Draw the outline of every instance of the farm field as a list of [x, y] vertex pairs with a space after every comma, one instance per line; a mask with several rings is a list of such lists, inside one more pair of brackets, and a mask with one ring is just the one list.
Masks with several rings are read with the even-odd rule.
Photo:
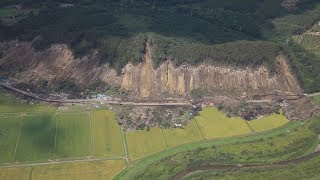
[[91, 112], [90, 116], [91, 120], [91, 125], [93, 142], [93, 152], [94, 156], [100, 157], [119, 156], [124, 156], [124, 151], [123, 144], [120, 127], [119, 126], [115, 120], [114, 114], [110, 111], [102, 110], [99, 110]]
[[247, 134], [251, 133], [251, 131], [247, 124], [246, 124], [245, 120], [238, 117], [227, 118], [222, 112], [220, 112], [215, 108], [205, 108], [200, 112], [200, 116], [199, 116], [195, 118], [201, 131], [205, 138], [206, 139], [211, 139], [236, 136]]
[[114, 113], [107, 110], [94, 110], [90, 112], [55, 113], [57, 114], [36, 112], [20, 113], [0, 113], [0, 150], [1, 154], [0, 159], [0, 163], [4, 165], [10, 163], [28, 163], [45, 162], [65, 158], [69, 159], [76, 158], [86, 158], [89, 156], [115, 158], [119, 158], [124, 156], [124, 144], [122, 140], [121, 130], [114, 117]]
[[[200, 112], [200, 115], [193, 120], [186, 127], [180, 128], [165, 129], [155, 128], [150, 128], [150, 131], [142, 130], [131, 132], [126, 132], [126, 136], [130, 158], [135, 159], [163, 150], [167, 147], [171, 147], [196, 141], [207, 140], [229, 137], [244, 135], [252, 133], [250, 128], [244, 119], [238, 118], [228, 118], [221, 112], [220, 112], [215, 108], [206, 108]], [[281, 126], [289, 122], [283, 115], [274, 114], [257, 120], [253, 120], [250, 125], [257, 132], [267, 131]]]
[[[168, 148], [160, 153], [157, 153], [153, 155], [148, 156], [132, 162], [132, 166], [129, 167], [120, 173], [116, 178], [117, 179], [125, 180], [134, 179], [134, 177], [142, 177], [141, 175], [145, 173], [147, 168], [153, 166], [158, 166], [162, 169], [161, 172], [154, 172], [159, 173], [159, 177], [163, 173], [170, 172], [170, 170], [162, 166], [159, 162], [163, 162], [163, 160], [169, 157], [176, 157], [176, 154], [179, 153], [191, 152], [202, 149], [206, 150], [207, 149], [212, 149], [217, 153], [217, 149], [213, 149], [214, 146], [215, 148], [221, 147], [225, 147], [226, 145], [230, 145], [225, 149], [235, 150], [234, 145], [241, 145], [247, 141], [247, 147], [245, 148], [251, 147], [252, 143], [260, 140], [261, 139], [269, 139], [276, 143], [278, 142], [276, 137], [279, 137], [301, 126], [299, 122], [293, 121], [280, 128], [270, 131], [253, 135], [252, 135], [222, 139], [203, 141], [194, 142], [180, 145], [174, 148]], [[174, 163], [169, 158], [169, 164], [166, 164], [171, 166], [167, 168], [172, 168], [176, 170], [178, 167], [176, 166], [186, 166], [180, 162]], [[298, 133], [296, 137], [301, 137]], [[185, 156], [180, 156], [187, 160]], [[208, 155], [212, 157], [212, 153]], [[266, 142], [262, 144], [267, 145]], [[168, 163], [166, 160], [164, 163]], [[279, 147], [281, 144], [279, 142]]]
[[281, 126], [284, 125], [290, 121], [283, 115], [281, 114], [273, 114], [262, 118], [250, 121], [248, 121], [248, 123], [252, 129], [256, 132], [260, 132], [270, 130]]
[[[174, 148], [168, 148], [160, 153], [154, 154], [133, 162], [132, 165], [118, 175], [116, 179], [133, 179], [137, 178], [144, 179], [167, 179], [189, 167], [206, 165], [227, 164], [262, 164], [283, 161], [293, 159], [313, 153], [320, 142], [318, 136], [319, 132], [320, 118], [314, 118], [303, 122], [299, 121], [292, 121], [283, 126], [267, 132], [244, 136], [214, 140], [210, 140], [203, 142], [195, 142], [181, 145]], [[214, 174], [208, 174], [210, 178], [203, 179], [215, 179], [216, 171], [209, 171]], [[219, 171], [219, 174], [224, 175], [229, 173], [229, 171]], [[245, 172], [251, 173], [255, 171], [245, 169], [240, 173]], [[233, 179], [239, 176], [230, 173]], [[314, 171], [313, 175], [318, 174], [318, 171]], [[195, 180], [203, 178], [196, 176]], [[318, 168], [310, 168], [314, 170]], [[261, 172], [269, 172], [265, 170]], [[247, 177], [239, 179], [247, 179]], [[291, 172], [296, 173], [296, 171]]]
[[150, 128], [150, 130], [149, 131], [145, 130], [141, 130], [133, 132], [126, 132], [126, 139], [127, 141], [130, 158], [134, 160], [153, 153], [158, 152], [165, 149], [167, 145], [161, 130], [160, 128]]
[[188, 125], [182, 128], [166, 129], [164, 129], [162, 130], [166, 141], [168, 146], [174, 146], [190, 142], [204, 140], [204, 139], [197, 125], [195, 120], [192, 120]]
[[49, 113], [53, 113], [55, 112], [57, 108], [53, 106], [51, 106], [47, 104], [43, 104], [31, 105], [30, 104], [15, 102], [17, 101], [12, 98], [7, 96], [0, 92], [0, 113], [10, 113], [29, 112], [36, 112]]
[[[115, 118], [114, 113], [108, 110], [101, 110], [83, 111], [77, 110], [61, 112], [56, 110], [56, 108], [45, 104], [41, 105], [31, 105], [12, 102], [9, 97], [0, 96], [0, 106], [5, 108], [0, 108], [0, 132], [5, 132], [6, 128], [10, 130], [5, 137], [0, 139], [0, 152], [7, 155], [0, 157], [0, 164], [5, 165], [13, 163], [17, 165], [32, 163], [53, 162], [80, 159], [84, 159], [95, 157], [102, 158], [96, 162], [84, 162], [55, 164], [29, 167], [27, 166], [16, 168], [0, 168], [2, 179], [22, 179], [29, 178], [31, 173], [32, 179], [63, 179], [69, 177], [76, 179], [87, 179], [91, 177], [94, 179], [109, 179], [113, 177], [125, 167], [125, 148], [127, 148], [129, 159], [135, 162], [152, 154], [152, 156], [161, 151], [174, 150], [178, 147], [182, 146], [191, 147], [193, 143], [207, 143], [203, 140], [210, 140], [227, 137], [235, 137], [241, 135], [248, 135], [252, 132], [248, 125], [256, 132], [266, 131], [283, 125], [289, 122], [281, 115], [274, 115], [256, 120], [246, 123], [242, 118], [228, 118], [221, 112], [214, 108], [206, 108], [194, 119], [186, 127], [167, 129], [153, 128], [131, 132], [125, 132], [125, 142], [123, 142], [122, 132]], [[283, 143], [289, 146], [293, 143], [299, 143], [293, 139]], [[242, 153], [243, 149], [240, 146], [238, 154]], [[104, 158], [116, 159], [106, 161]], [[305, 132], [306, 138], [311, 135]], [[226, 147], [225, 152], [231, 150]], [[115, 160], [120, 158], [124, 160]]]
[[17, 9], [9, 8], [0, 8], [0, 18], [5, 17], [12, 17], [14, 14], [16, 10]]
[[23, 179], [41, 180], [45, 179], [48, 180], [74, 179], [81, 180], [88, 180], [86, 179], [95, 180], [111, 180], [115, 176], [122, 170], [125, 168], [125, 160], [105, 160], [101, 161], [85, 162], [69, 163], [37, 166], [27, 167], [5, 168], [0, 168], [0, 180], [25, 180]]
[[65, 158], [74, 157], [89, 156], [91, 153], [91, 145], [89, 117], [88, 111], [84, 113], [65, 113], [57, 115], [56, 141], [55, 154], [55, 158]]
[[13, 157], [17, 138], [19, 130], [19, 126], [21, 122], [22, 117], [21, 117], [17, 115], [12, 115], [8, 116], [0, 115], [0, 155], [1, 153], [0, 159], [0, 163], [7, 163], [11, 162]]
[[41, 115], [39, 114], [35, 114], [33, 115], [29, 115], [22, 117], [22, 123], [20, 132], [18, 140], [17, 153], [16, 151], [15, 161], [20, 162], [24, 162], [45, 161], [52, 158], [54, 154], [55, 140], [55, 119], [52, 115], [46, 114]]

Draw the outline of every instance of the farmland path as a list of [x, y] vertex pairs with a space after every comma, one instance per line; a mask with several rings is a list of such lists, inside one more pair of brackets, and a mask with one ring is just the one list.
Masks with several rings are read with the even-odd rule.
[[122, 127], [120, 127], [121, 131], [121, 135], [124, 149], [125, 155], [125, 157], [127, 165], [130, 163], [130, 159], [128, 149], [128, 147], [124, 131]]
[[56, 161], [40, 163], [22, 164], [16, 164], [0, 166], [0, 169], [3, 168], [23, 167], [38, 166], [45, 165], [62, 164], [72, 163], [83, 162], [90, 162], [99, 161], [116, 160], [125, 160], [125, 157], [116, 157], [112, 158], [91, 158], [87, 159], [69, 160]]
[[174, 180], [182, 179], [184, 177], [197, 171], [216, 170], [233, 169], [237, 169], [237, 170], [250, 167], [262, 168], [273, 167], [282, 167], [287, 166], [293, 164], [298, 164], [303, 162], [314, 158], [320, 155], [320, 151], [318, 151], [311, 154], [306, 155], [299, 158], [283, 161], [273, 163], [261, 164], [235, 164], [215, 165], [210, 165], [193, 167], [186, 169], [171, 178]]

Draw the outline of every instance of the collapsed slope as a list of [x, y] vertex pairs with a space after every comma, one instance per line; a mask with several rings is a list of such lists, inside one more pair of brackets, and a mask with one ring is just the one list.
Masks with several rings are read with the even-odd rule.
[[299, 85], [290, 69], [285, 56], [280, 54], [275, 58], [276, 66], [275, 70], [272, 74], [267, 67], [263, 65], [257, 68], [239, 68], [208, 64], [175, 66], [169, 59], [156, 68], [153, 66], [152, 53], [149, 43], [146, 43], [145, 48], [142, 54], [142, 63], [136, 64], [128, 63], [123, 69], [119, 76], [115, 70], [105, 65], [100, 65], [97, 52], [79, 59], [74, 57], [72, 51], [65, 45], [54, 45], [44, 51], [36, 52], [30, 43], [12, 42], [9, 43], [2, 43], [1, 47], [2, 55], [0, 61], [0, 75], [11, 76], [15, 78], [19, 82], [28, 83], [34, 83], [40, 80], [46, 80], [50, 82], [58, 79], [69, 80], [84, 86], [99, 80], [128, 91], [131, 98], [148, 98], [163, 97], [168, 95], [177, 97], [182, 96], [201, 94], [211, 96], [222, 95], [238, 97], [245, 94], [250, 97], [259, 94], [268, 94], [276, 92], [282, 94], [296, 94], [301, 92]]

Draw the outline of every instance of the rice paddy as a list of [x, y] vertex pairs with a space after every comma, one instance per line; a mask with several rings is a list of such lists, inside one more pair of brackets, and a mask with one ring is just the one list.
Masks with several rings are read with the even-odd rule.
[[124, 150], [123, 143], [121, 135], [121, 131], [119, 126], [115, 120], [114, 114], [104, 110], [97, 110], [99, 111], [94, 111], [90, 114], [91, 118], [91, 124], [93, 143], [93, 154], [98, 157], [123, 156], [124, 156]]
[[90, 134], [89, 117], [88, 112], [84, 113], [71, 113], [61, 114], [57, 115], [56, 141], [55, 156], [57, 158], [79, 157], [84, 156], [89, 156], [91, 151]]
[[264, 117], [251, 121], [248, 122], [248, 123], [252, 129], [256, 132], [261, 132], [270, 130], [284, 125], [288, 123], [289, 121], [286, 117], [281, 114], [274, 114]]
[[111, 180], [115, 176], [122, 170], [125, 168], [125, 160], [101, 160], [103, 161], [86, 162], [64, 163], [60, 164], [42, 165], [32, 166], [26, 167], [4, 168], [0, 168], [0, 180], [25, 180], [23, 179], [41, 180], [45, 179], [48, 180], [74, 179], [81, 180], [86, 180], [90, 179], [95, 180]]
[[204, 138], [201, 133], [195, 120], [193, 120], [186, 126], [181, 128], [167, 129], [163, 129], [163, 133], [165, 138], [168, 145], [169, 146], [175, 146], [186, 143], [196, 141], [204, 140]]
[[215, 108], [205, 108], [201, 113], [200, 111], [200, 116], [196, 118], [196, 122], [197, 122], [199, 126], [201, 131], [206, 139], [211, 139], [236, 136], [247, 134], [251, 133], [251, 131], [247, 124], [245, 120], [238, 117], [228, 118], [223, 113], [219, 111]]
[[[280, 114], [276, 114], [248, 122], [240, 118], [228, 118], [221, 112], [214, 108], [205, 108], [200, 112], [200, 116], [196, 117], [186, 126], [177, 128], [165, 129], [154, 127], [143, 130], [128, 132], [123, 133], [115, 118], [114, 113], [108, 110], [91, 110], [84, 111], [77, 110], [60, 112], [56, 108], [46, 104], [36, 105], [23, 104], [11, 101], [9, 98], [0, 94], [0, 165], [4, 166], [11, 165], [23, 165], [23, 167], [15, 168], [0, 168], [0, 179], [25, 179], [25, 177], [29, 177], [31, 172], [32, 179], [59, 179], [69, 177], [77, 179], [87, 179], [92, 176], [95, 179], [109, 179], [113, 177], [126, 166], [125, 160], [134, 160], [183, 144], [199, 141], [238, 136], [269, 130], [283, 125], [288, 122], [284, 116]], [[62, 163], [67, 161], [70, 162], [87, 159], [94, 159], [94, 162]], [[28, 167], [30, 163], [40, 164], [45, 163], [43, 166], [36, 166]], [[50, 162], [60, 162], [61, 160], [62, 164], [50, 164]], [[104, 169], [97, 166], [105, 167]]]
[[153, 153], [158, 152], [166, 148], [166, 142], [160, 128], [150, 128], [150, 130], [142, 130], [131, 132], [127, 132], [126, 135], [130, 158], [132, 159], [136, 159]]

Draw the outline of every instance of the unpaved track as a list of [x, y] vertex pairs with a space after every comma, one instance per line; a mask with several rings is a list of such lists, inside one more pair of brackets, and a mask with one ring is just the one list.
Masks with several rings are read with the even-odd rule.
[[0, 86], [4, 88], [26, 96], [31, 98], [46, 102], [50, 102], [67, 103], [76, 103], [95, 102], [102, 102], [106, 104], [115, 105], [121, 105], [140, 106], [192, 106], [192, 104], [188, 102], [180, 102], [182, 103], [176, 102], [161, 102], [163, 103], [157, 102], [128, 102], [114, 101], [110, 101], [99, 99], [75, 99], [65, 100], [45, 99], [40, 97], [34, 94], [15, 88], [9, 85], [3, 84], [0, 83]]
[[0, 165], [0, 169], [3, 168], [10, 168], [21, 167], [38, 166], [48, 165], [59, 164], [75, 163], [84, 162], [104, 161], [111, 160], [124, 160], [127, 158], [123, 157], [116, 157], [112, 158], [92, 158], [86, 159], [68, 160], [56, 161], [41, 163], [23, 164], [16, 164], [4, 165]]
[[[48, 102], [69, 103], [75, 103], [96, 102], [102, 102], [106, 104], [115, 105], [121, 105], [140, 106], [192, 106], [192, 103], [188, 102], [131, 102], [111, 101], [99, 99], [74, 99], [66, 100], [46, 99], [42, 98], [34, 94], [18, 89], [6, 84], [0, 83], [0, 86], [6, 89], [19, 93], [28, 97], [36, 99], [42, 101]], [[303, 95], [299, 94], [300, 95], [284, 95], [283, 97], [289, 100], [296, 100], [306, 96], [308, 97], [312, 97], [320, 95], [320, 92], [316, 93]], [[263, 100], [249, 100], [246, 102], [251, 103], [267, 103], [273, 101], [269, 99], [265, 99]], [[269, 94], [265, 95], [260, 95], [262, 96], [260, 97], [273, 95], [278, 96], [277, 94]]]
[[258, 168], [263, 168], [280, 167], [284, 167], [293, 164], [298, 164], [314, 158], [320, 155], [320, 153], [319, 151], [317, 152], [303, 156], [302, 157], [290, 160], [282, 161], [273, 163], [261, 164], [237, 164], [217, 165], [210, 165], [193, 167], [185, 170], [176, 175], [171, 179], [176, 180], [178, 180], [192, 173], [197, 171], [216, 170], [224, 170], [229, 169], [240, 170], [244, 168], [251, 168], [249, 167]]

